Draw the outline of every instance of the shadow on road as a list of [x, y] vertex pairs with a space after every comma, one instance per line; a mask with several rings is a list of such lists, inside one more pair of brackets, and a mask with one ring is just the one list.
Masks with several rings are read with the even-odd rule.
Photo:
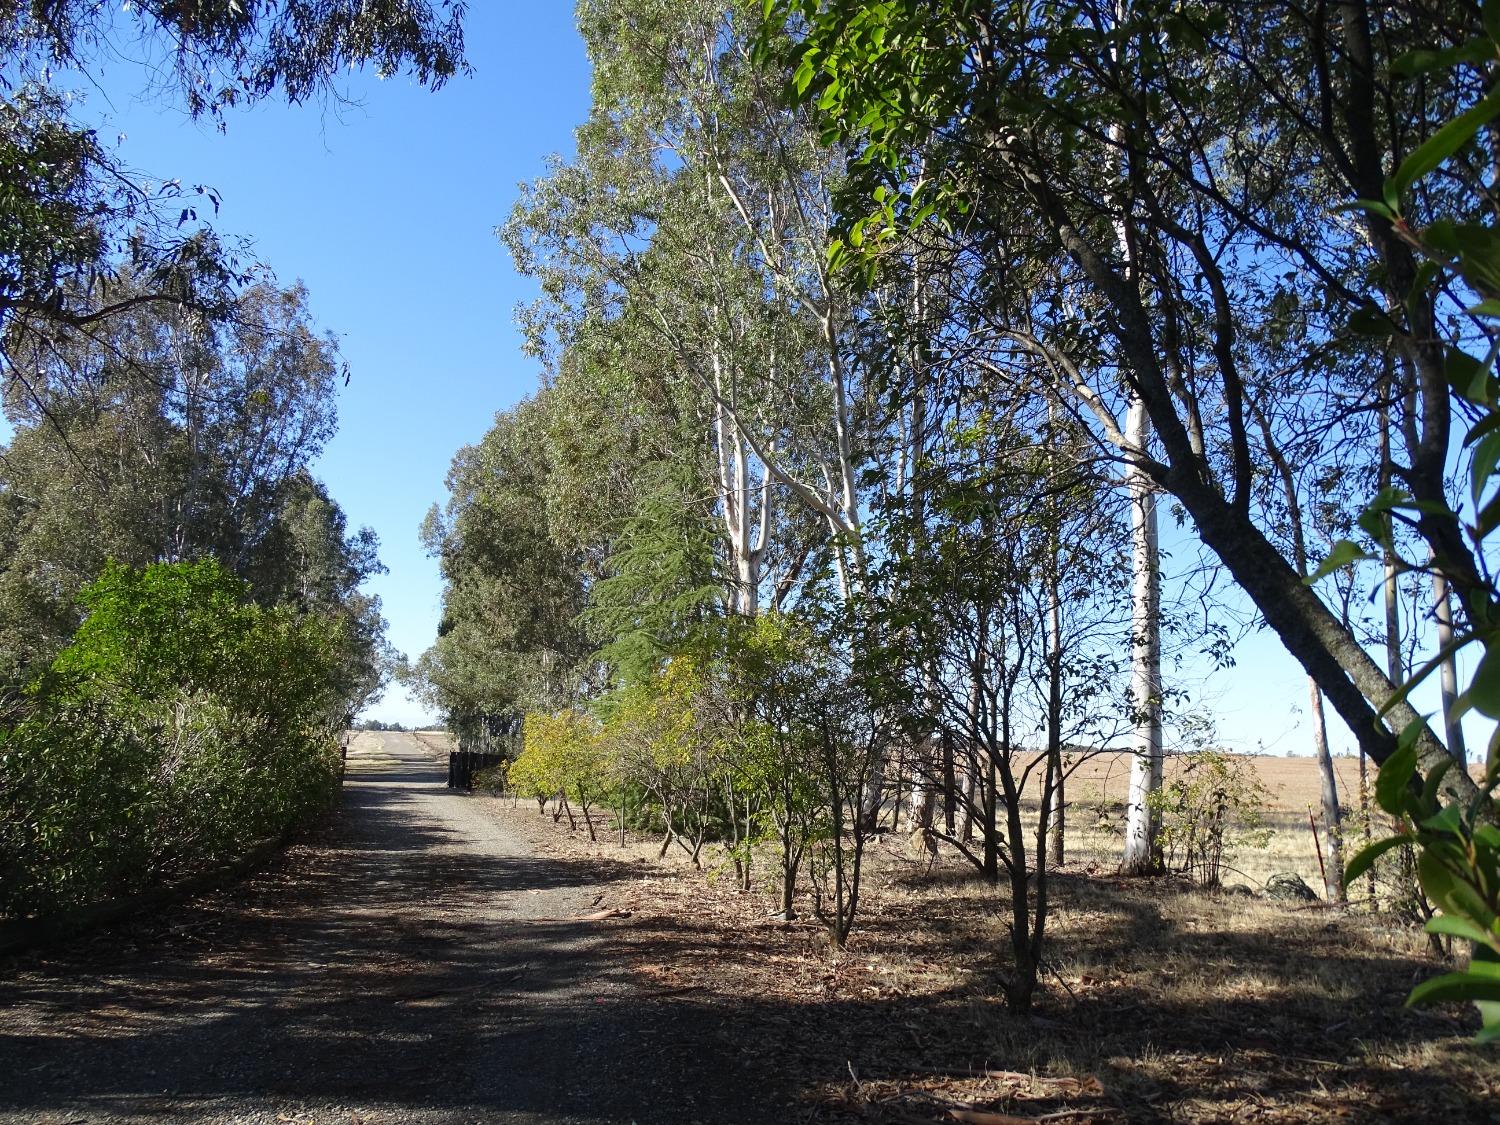
[[[606, 884], [638, 877], [628, 864], [532, 856], [480, 803], [446, 791], [431, 759], [411, 751], [352, 761], [342, 814], [280, 864], [238, 888], [0, 970], [0, 1119], [19, 1122], [100, 1120], [215, 1121], [624, 1123], [746, 1125], [838, 1116], [797, 1101], [810, 1084], [849, 1081], [849, 1119], [872, 1111], [868, 1084], [914, 1082], [948, 1068], [987, 1067], [1098, 1075], [1112, 1110], [1136, 1119], [1231, 1120], [1247, 1105], [1280, 1104], [1297, 1120], [1476, 1120], [1493, 1120], [1488, 1093], [1448, 1081], [1439, 1067], [1403, 1071], [1399, 1086], [1364, 1042], [1418, 1043], [1453, 1031], [1435, 1016], [1399, 1011], [1400, 996], [1423, 964], [1391, 957], [1373, 966], [1355, 952], [1325, 945], [1317, 954], [1289, 949], [1276, 926], [1230, 934], [1188, 929], [1152, 899], [1123, 894], [1094, 902], [1095, 927], [1057, 955], [1107, 965], [1123, 950], [1150, 951], [1278, 980], [1279, 990], [1252, 997], [1224, 991], [1191, 998], [1100, 988], [1076, 997], [1054, 992], [1040, 1020], [1009, 1017], [974, 984], [997, 965], [994, 948], [956, 950], [949, 935], [891, 916], [864, 920], [873, 943], [895, 936], [917, 960], [964, 964], [971, 977], [920, 995], [868, 989], [836, 997], [779, 987], [721, 996], [708, 989], [652, 992], [631, 969], [654, 963], [689, 981], [784, 960], [786, 946], [772, 930], [721, 931], [670, 911], [601, 925], [565, 920], [586, 913]], [[1101, 893], [1059, 875], [1059, 895], [1085, 900]], [[1074, 1108], [1028, 1102], [1032, 1114]], [[929, 1120], [941, 1112], [926, 1102], [914, 1107]]]
[[386, 1111], [406, 1120], [629, 1121], [756, 1120], [759, 1113], [744, 1101], [733, 1057], [714, 1057], [704, 1031], [636, 992], [626, 970], [585, 922], [561, 920], [584, 913], [605, 884], [629, 870], [521, 854], [515, 841], [483, 838], [501, 829], [461, 795], [448, 792], [431, 760], [406, 753], [395, 762], [350, 763], [343, 810], [317, 838], [296, 847], [279, 867], [227, 892], [18, 964], [0, 980], [0, 1114], [27, 1121], [66, 1111], [172, 1120], [226, 1119], [291, 1104], [349, 1107], [367, 1122]]

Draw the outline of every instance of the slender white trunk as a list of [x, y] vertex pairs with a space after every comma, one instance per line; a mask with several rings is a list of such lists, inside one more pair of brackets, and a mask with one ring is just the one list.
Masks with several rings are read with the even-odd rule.
[[[1162, 787], [1163, 755], [1161, 715], [1160, 567], [1154, 485], [1143, 471], [1131, 463], [1127, 469], [1127, 486], [1130, 496], [1132, 544], [1132, 585], [1131, 690], [1134, 713], [1134, 755], [1128, 796], [1124, 853], [1121, 872], [1138, 874], [1157, 870], [1159, 819], [1149, 798]], [[1127, 423], [1129, 443], [1144, 451], [1149, 437], [1149, 424], [1143, 402], [1137, 398], [1131, 402]]]
[[[1126, 829], [1121, 872], [1143, 874], [1159, 870], [1159, 818], [1150, 798], [1162, 788], [1163, 756], [1161, 717], [1160, 564], [1154, 486], [1146, 473], [1127, 455], [1126, 486], [1130, 499], [1132, 551], [1131, 695], [1134, 712], [1134, 754], [1127, 803]], [[1126, 448], [1143, 455], [1148, 451], [1151, 428], [1145, 403], [1137, 394], [1129, 402], [1125, 438]], [[1116, 239], [1128, 278], [1137, 278], [1125, 214], [1115, 224]], [[1125, 22], [1125, 0], [1115, 0], [1115, 23]], [[1110, 126], [1111, 137], [1123, 146], [1123, 126], [1117, 122]]]
[[[710, 356], [714, 391], [714, 435], [717, 451], [719, 502], [734, 580], [726, 600], [731, 614], [752, 617], [758, 612], [761, 573], [771, 522], [773, 499], [770, 474], [762, 464], [758, 486], [752, 483], [750, 464], [752, 451], [744, 433], [733, 421], [738, 398], [733, 381], [716, 348]], [[759, 492], [758, 520], [753, 516], [751, 498], [753, 492]]]
[[[1328, 742], [1323, 696], [1315, 680], [1308, 678], [1315, 756], [1319, 766], [1321, 802], [1324, 834], [1322, 841], [1325, 891], [1329, 902], [1346, 903], [1347, 895], [1343, 882], [1342, 812], [1338, 792], [1338, 786]], [[1266, 452], [1281, 478], [1292, 539], [1294, 566], [1300, 576], [1309, 573], [1304, 523], [1295, 475], [1275, 439], [1269, 419], [1259, 406], [1251, 402], [1252, 413], [1262, 432]]]
[[909, 818], [908, 827], [912, 829], [931, 827], [934, 818], [938, 785], [937, 777], [939, 770], [937, 740], [930, 736], [925, 736], [915, 744], [909, 806]]
[[1348, 900], [1343, 880], [1342, 818], [1332, 758], [1327, 737], [1326, 721], [1322, 693], [1315, 680], [1309, 677], [1308, 684], [1313, 725], [1314, 748], [1319, 767], [1324, 834], [1323, 840], [1325, 893], [1329, 902], [1343, 903]]
[[[903, 427], [905, 431], [901, 457], [902, 465], [898, 487], [908, 494], [914, 526], [907, 548], [922, 566], [927, 550], [925, 519], [925, 491], [919, 468], [926, 448], [927, 426], [927, 365], [919, 335], [913, 342], [911, 369], [912, 395], [909, 424]], [[914, 745], [913, 783], [910, 796], [910, 828], [915, 829], [932, 827], [939, 777], [943, 773], [937, 739], [929, 734]], [[924, 329], [925, 303], [921, 280], [913, 280], [910, 309], [912, 322], [918, 334]], [[924, 705], [929, 716], [936, 712], [937, 680], [935, 669], [928, 667], [924, 675]]]
[[[1443, 661], [1440, 667], [1441, 696], [1447, 746], [1451, 756], [1462, 766], [1467, 765], [1467, 753], [1461, 724], [1455, 712], [1455, 706], [1458, 692], [1455, 658], [1450, 654]], [[1445, 575], [1434, 565], [1432, 571], [1436, 639], [1440, 650], [1451, 643], [1454, 635], [1450, 594]]]

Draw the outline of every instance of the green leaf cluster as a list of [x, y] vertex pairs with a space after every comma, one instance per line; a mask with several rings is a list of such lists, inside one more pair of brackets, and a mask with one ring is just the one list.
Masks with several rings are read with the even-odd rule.
[[1483, 1042], [1500, 1038], [1500, 970], [1500, 831], [1495, 822], [1495, 790], [1500, 784], [1500, 770], [1490, 768], [1478, 795], [1466, 805], [1442, 802], [1438, 793], [1447, 765], [1431, 771], [1424, 780], [1417, 771], [1416, 727], [1403, 731], [1397, 753], [1380, 767], [1374, 794], [1380, 807], [1397, 821], [1400, 832], [1366, 846], [1348, 862], [1343, 878], [1348, 886], [1370, 869], [1381, 856], [1397, 847], [1410, 846], [1417, 850], [1417, 877], [1426, 896], [1440, 910], [1426, 925], [1427, 932], [1459, 938], [1472, 944], [1472, 959], [1465, 969], [1441, 975], [1416, 986], [1406, 1001], [1411, 1005], [1470, 999], [1478, 1004], [1483, 1023], [1479, 1038]]
[[167, 883], [235, 857], [260, 840], [284, 833], [326, 806], [337, 784], [339, 764], [335, 735], [348, 706], [335, 689], [341, 626], [332, 618], [258, 606], [249, 600], [247, 587], [212, 560], [186, 564], [157, 564], [140, 571], [112, 565], [84, 594], [89, 614], [77, 635], [17, 705], [0, 731], [0, 914], [34, 916]]

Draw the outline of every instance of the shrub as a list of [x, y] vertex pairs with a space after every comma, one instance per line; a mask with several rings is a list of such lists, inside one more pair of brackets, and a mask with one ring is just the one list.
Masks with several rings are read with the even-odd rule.
[[1220, 886], [1224, 862], [1239, 846], [1265, 847], [1272, 833], [1264, 824], [1263, 808], [1270, 795], [1258, 778], [1252, 764], [1221, 749], [1201, 749], [1183, 755], [1180, 775], [1148, 798], [1161, 815], [1161, 844], [1167, 868], [1192, 875], [1204, 887]]
[[159, 564], [138, 572], [112, 565], [82, 596], [88, 615], [72, 641], [28, 692], [22, 715], [0, 732], [0, 914], [37, 915], [171, 881], [237, 857], [257, 841], [283, 833], [325, 806], [337, 787], [339, 761], [335, 733], [345, 703], [330, 689], [340, 636], [325, 618], [252, 605], [244, 585], [211, 560], [188, 564]]
[[508, 785], [507, 766], [503, 764], [478, 770], [473, 775], [471, 779], [472, 787], [476, 790], [498, 795], [506, 790]]
[[535, 798], [541, 804], [554, 795], [560, 799], [559, 816], [565, 813], [576, 827], [569, 799], [578, 801], [591, 838], [595, 835], [589, 807], [604, 793], [605, 777], [597, 724], [585, 713], [575, 710], [565, 710], [552, 714], [534, 712], [525, 716], [523, 748], [510, 770], [510, 778], [518, 794]]

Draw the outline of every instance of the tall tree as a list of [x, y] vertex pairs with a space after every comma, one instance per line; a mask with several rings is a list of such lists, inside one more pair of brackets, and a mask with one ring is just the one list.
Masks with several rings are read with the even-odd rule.
[[[78, 623], [77, 593], [112, 560], [129, 566], [214, 556], [247, 580], [262, 604], [289, 602], [321, 610], [357, 597], [358, 584], [379, 567], [371, 532], [348, 536], [343, 514], [307, 470], [335, 428], [334, 394], [340, 363], [333, 340], [316, 332], [302, 287], [283, 290], [260, 282], [236, 298], [232, 320], [215, 324], [177, 306], [143, 302], [82, 332], [45, 342], [34, 336], [12, 357], [16, 365], [5, 385], [7, 414], [16, 431], [0, 462], [0, 613], [5, 621], [6, 659], [16, 666], [32, 666], [54, 654]], [[373, 646], [380, 631], [378, 607], [371, 605], [366, 639]]]
[[429, 552], [438, 557], [445, 582], [443, 614], [436, 643], [421, 658], [415, 671], [430, 697], [460, 730], [489, 717], [566, 704], [593, 673], [586, 661], [592, 649], [579, 621], [588, 593], [581, 553], [557, 542], [548, 523], [547, 482], [554, 463], [547, 442], [546, 397], [537, 397], [496, 416], [495, 425], [478, 444], [458, 451], [448, 476], [449, 499], [443, 512], [434, 506], [423, 523], [422, 536]]
[[[1410, 83], [1391, 76], [1391, 61], [1409, 48], [1462, 40], [1476, 15], [1403, 4], [1376, 12], [1361, 4], [1304, 7], [1291, 1], [1200, 8], [1161, 3], [1020, 3], [862, 4], [809, 0], [786, 5], [796, 86], [821, 103], [832, 131], [853, 147], [860, 176], [846, 197], [851, 239], [871, 247], [886, 232], [963, 209], [982, 258], [1023, 230], [1035, 232], [1036, 253], [1103, 315], [1087, 329], [1108, 338], [1120, 388], [1145, 406], [1157, 444], [1127, 456], [1185, 508], [1202, 537], [1371, 754], [1383, 762], [1395, 749], [1395, 733], [1377, 719], [1392, 683], [1265, 534], [1255, 516], [1256, 454], [1248, 405], [1267, 381], [1266, 353], [1255, 345], [1289, 304], [1321, 310], [1314, 346], [1338, 339], [1351, 312], [1364, 306], [1363, 270], [1376, 270], [1402, 323], [1416, 259], [1387, 220], [1329, 224], [1325, 200], [1380, 197], [1383, 172], [1473, 93], [1463, 82]], [[1474, 556], [1442, 503], [1450, 407], [1440, 352], [1425, 342], [1434, 309], [1425, 297], [1412, 316], [1397, 372], [1405, 459], [1399, 470], [1413, 497], [1435, 501], [1417, 520], [1466, 610], [1489, 613]], [[1098, 406], [1112, 387], [1090, 377], [1076, 388], [1099, 426], [1119, 428]], [[1420, 736], [1423, 763], [1437, 764], [1447, 753], [1430, 731]], [[1066, 327], [1053, 322], [1046, 335], [1061, 352], [1075, 350]], [[1419, 717], [1400, 703], [1388, 721], [1401, 728]], [[1467, 793], [1468, 779], [1451, 770], [1443, 784]], [[913, 180], [917, 166], [943, 170], [942, 179]], [[1139, 273], [1126, 267], [1119, 230]], [[1367, 403], [1375, 401], [1377, 380], [1368, 378]]]

